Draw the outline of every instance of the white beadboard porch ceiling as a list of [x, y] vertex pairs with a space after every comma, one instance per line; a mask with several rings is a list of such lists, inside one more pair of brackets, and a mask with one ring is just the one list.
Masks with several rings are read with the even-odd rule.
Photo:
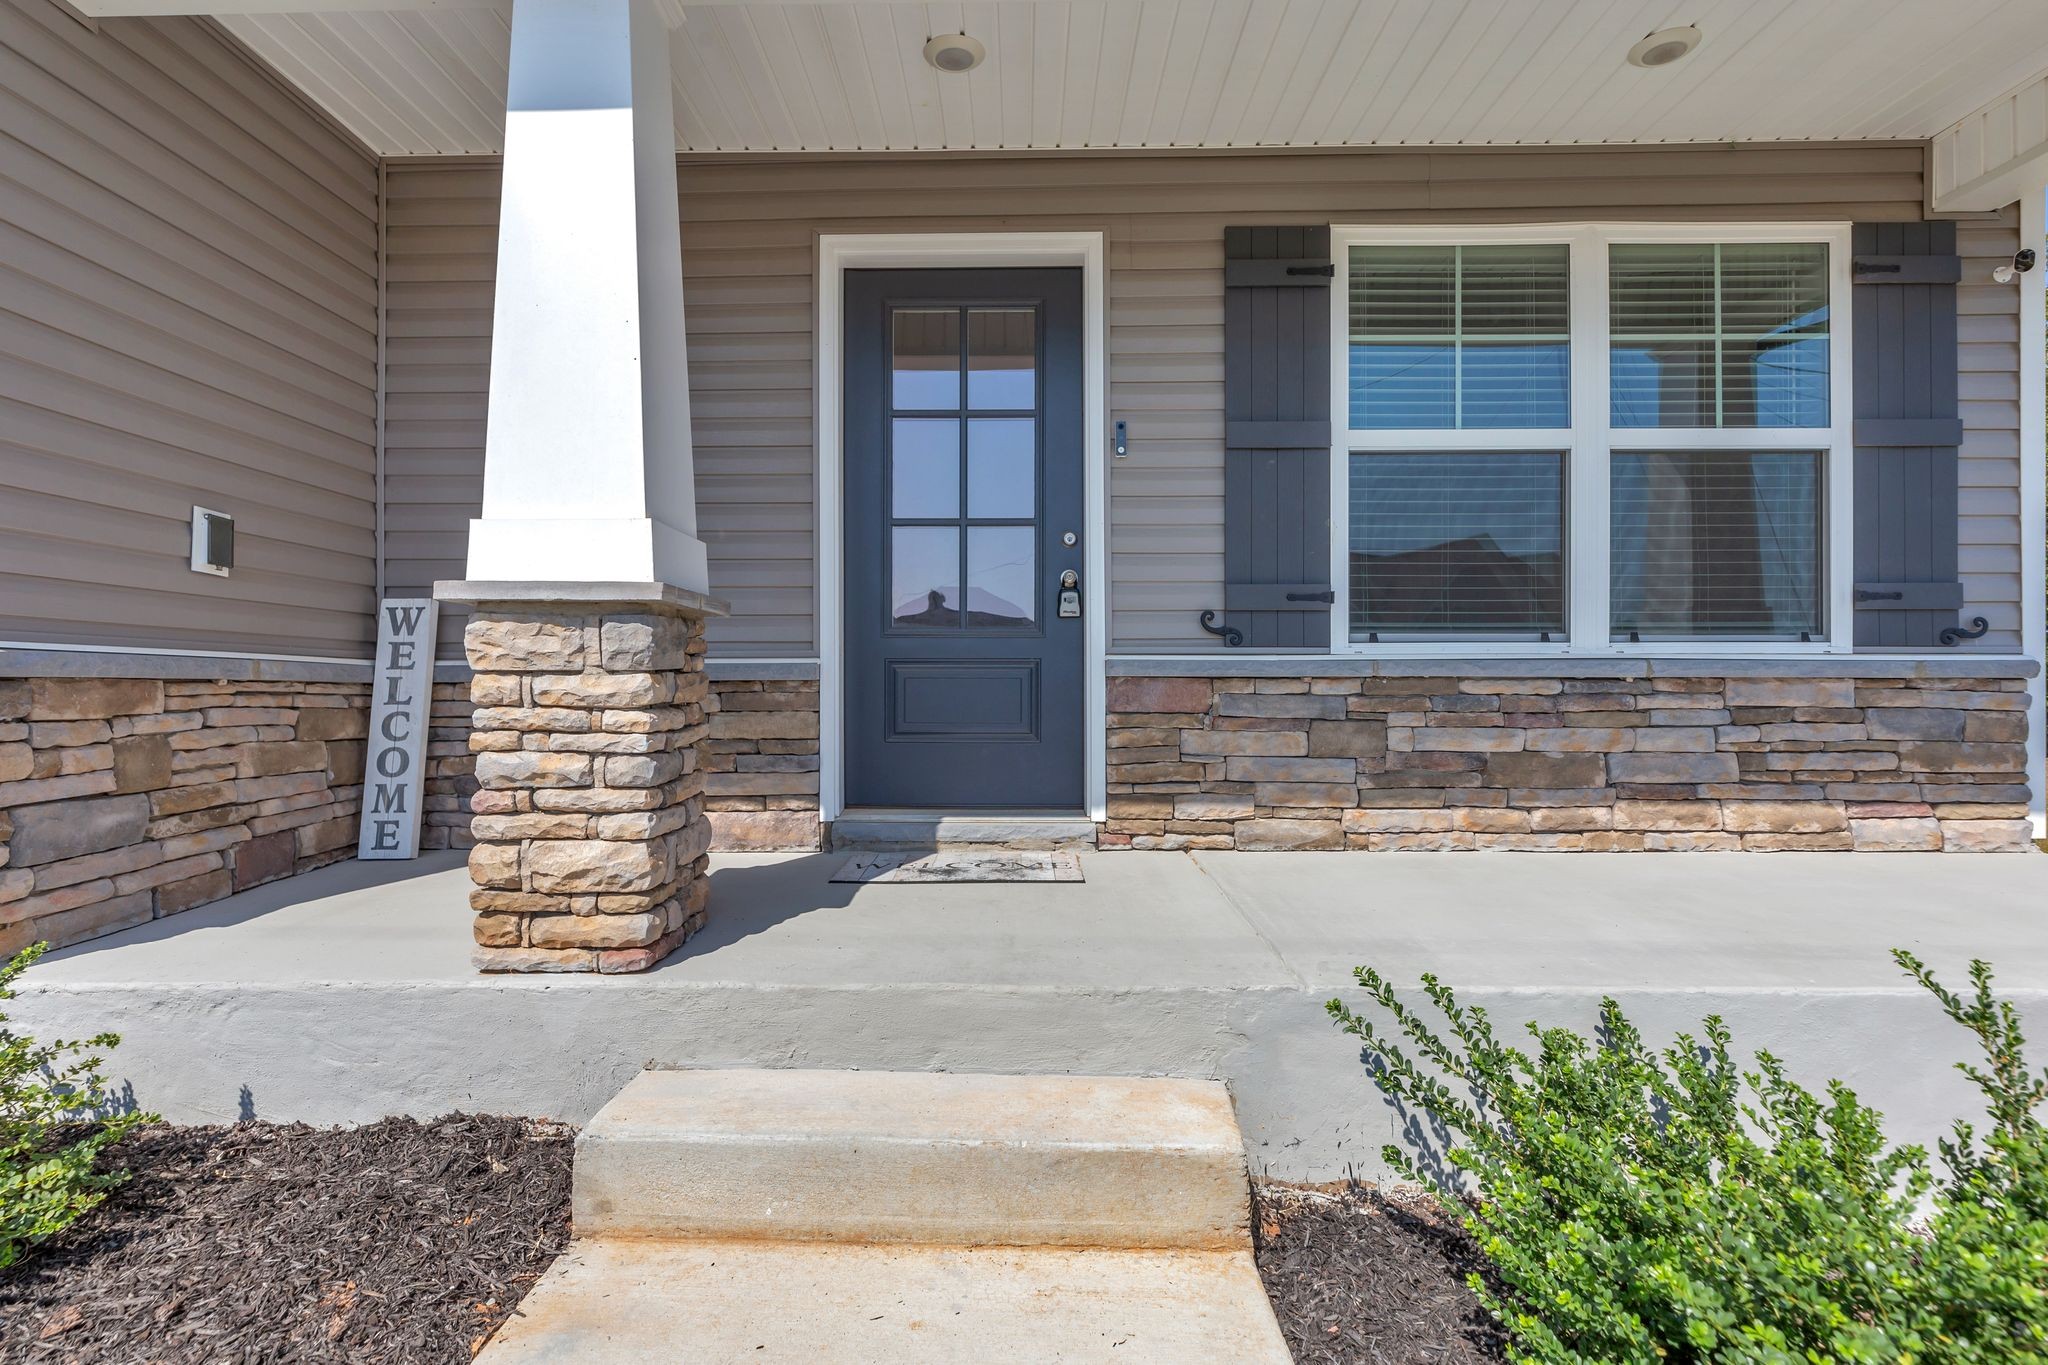
[[[852, 151], [1684, 142], [1932, 137], [1991, 98], [2048, 68], [2048, 4], [2040, 0], [990, 0], [984, 3], [884, 3], [871, 0], [661, 0], [671, 22], [678, 142], [685, 151]], [[221, 16], [220, 22], [378, 152], [393, 155], [499, 151], [510, 7]], [[1687, 23], [1703, 29], [1703, 45], [1678, 65], [1646, 71], [1625, 63], [1629, 45], [1654, 29]], [[920, 58], [928, 35], [965, 31], [987, 44], [987, 62], [966, 76], [940, 75]]]

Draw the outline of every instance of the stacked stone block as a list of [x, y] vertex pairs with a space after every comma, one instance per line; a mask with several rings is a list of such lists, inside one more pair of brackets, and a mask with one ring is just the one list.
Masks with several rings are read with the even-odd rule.
[[360, 798], [367, 717], [367, 683], [40, 678], [0, 680], [0, 953], [43, 940], [60, 947], [192, 908], [262, 883], [353, 855]]
[[2030, 848], [2025, 755], [2026, 693], [2018, 678], [1523, 677], [1365, 677], [1284, 678], [1111, 678], [1106, 848], [1692, 850], [2021, 850]]
[[713, 847], [721, 851], [815, 849], [820, 846], [819, 798], [820, 784], [819, 683], [815, 680], [719, 680], [711, 684], [709, 735], [701, 749], [706, 778], [706, 807], [711, 819]]
[[468, 683], [437, 683], [432, 690], [427, 746], [421, 846], [422, 850], [465, 849], [472, 846], [470, 798], [477, 788], [469, 742], [472, 707]]
[[464, 632], [473, 677], [470, 745], [475, 761], [470, 863], [477, 965], [484, 970], [633, 972], [650, 968], [703, 924], [709, 835], [696, 749], [706, 732], [701, 623], [686, 616], [596, 606], [569, 610], [482, 603]]

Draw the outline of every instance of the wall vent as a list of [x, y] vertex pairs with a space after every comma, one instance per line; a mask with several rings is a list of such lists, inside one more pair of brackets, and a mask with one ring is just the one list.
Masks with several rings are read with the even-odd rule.
[[194, 571], [228, 577], [234, 565], [235, 538], [233, 516], [194, 505], [192, 510], [190, 567]]

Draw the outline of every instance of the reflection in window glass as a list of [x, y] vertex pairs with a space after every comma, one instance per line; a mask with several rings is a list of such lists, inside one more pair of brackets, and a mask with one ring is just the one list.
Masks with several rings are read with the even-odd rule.
[[1794, 640], [1819, 633], [1821, 458], [1814, 452], [1710, 452], [1615, 453], [1612, 457], [1611, 562], [1611, 623], [1615, 638], [1708, 636]]
[[1823, 427], [1829, 424], [1828, 251], [1825, 243], [1635, 243], [1610, 246], [1611, 418], [1616, 427]]
[[1360, 430], [1562, 428], [1569, 424], [1569, 247], [1563, 244], [1506, 244], [1477, 246], [1360, 245], [1349, 248], [1349, 394], [1351, 427]]
[[955, 628], [960, 624], [959, 597], [959, 530], [954, 527], [899, 526], [892, 529], [890, 602], [892, 623], [897, 626]]
[[897, 518], [956, 518], [959, 514], [959, 424], [957, 419], [898, 419], [892, 422], [891, 483], [892, 515]]
[[897, 409], [957, 410], [960, 405], [959, 353], [960, 349], [959, 313], [955, 310], [898, 309], [892, 315], [892, 405]]
[[968, 344], [969, 372], [967, 382], [968, 407], [978, 409], [1032, 409], [1036, 402], [1036, 362], [1035, 313], [1028, 309], [972, 309], [968, 311]]
[[1357, 453], [1350, 461], [1350, 632], [1356, 642], [1384, 636], [1505, 636], [1536, 640], [1565, 633], [1563, 456], [1559, 453], [1462, 453]]
[[1036, 516], [1036, 422], [1031, 419], [975, 419], [968, 421], [968, 516], [976, 518], [1026, 519]]
[[1028, 626], [1035, 620], [1035, 528], [1023, 526], [979, 526], [968, 528], [967, 626], [989, 628]]

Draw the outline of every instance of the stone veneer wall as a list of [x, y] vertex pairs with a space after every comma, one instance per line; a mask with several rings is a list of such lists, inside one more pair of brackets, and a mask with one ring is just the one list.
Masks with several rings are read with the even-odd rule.
[[698, 747], [707, 732], [701, 619], [626, 603], [551, 604], [480, 601], [465, 628], [465, 651], [472, 670], [470, 751], [476, 756], [469, 860], [476, 965], [483, 971], [626, 973], [651, 968], [701, 926], [707, 917], [709, 826], [704, 819]]
[[68, 678], [0, 679], [0, 953], [10, 954], [38, 940], [60, 947], [198, 906], [250, 887], [354, 855], [364, 756], [369, 683]]
[[1372, 676], [1304, 678], [1113, 677], [1110, 682], [1108, 821], [1099, 840], [1103, 848], [1709, 850], [2018, 850], [2030, 848], [2025, 767], [2026, 692], [2020, 679], [1671, 677], [1602, 678]]
[[712, 826], [713, 848], [719, 851], [813, 849], [820, 847], [819, 794], [820, 790], [819, 683], [815, 680], [713, 680], [708, 704], [709, 734], [699, 750], [706, 775], [706, 807]]

